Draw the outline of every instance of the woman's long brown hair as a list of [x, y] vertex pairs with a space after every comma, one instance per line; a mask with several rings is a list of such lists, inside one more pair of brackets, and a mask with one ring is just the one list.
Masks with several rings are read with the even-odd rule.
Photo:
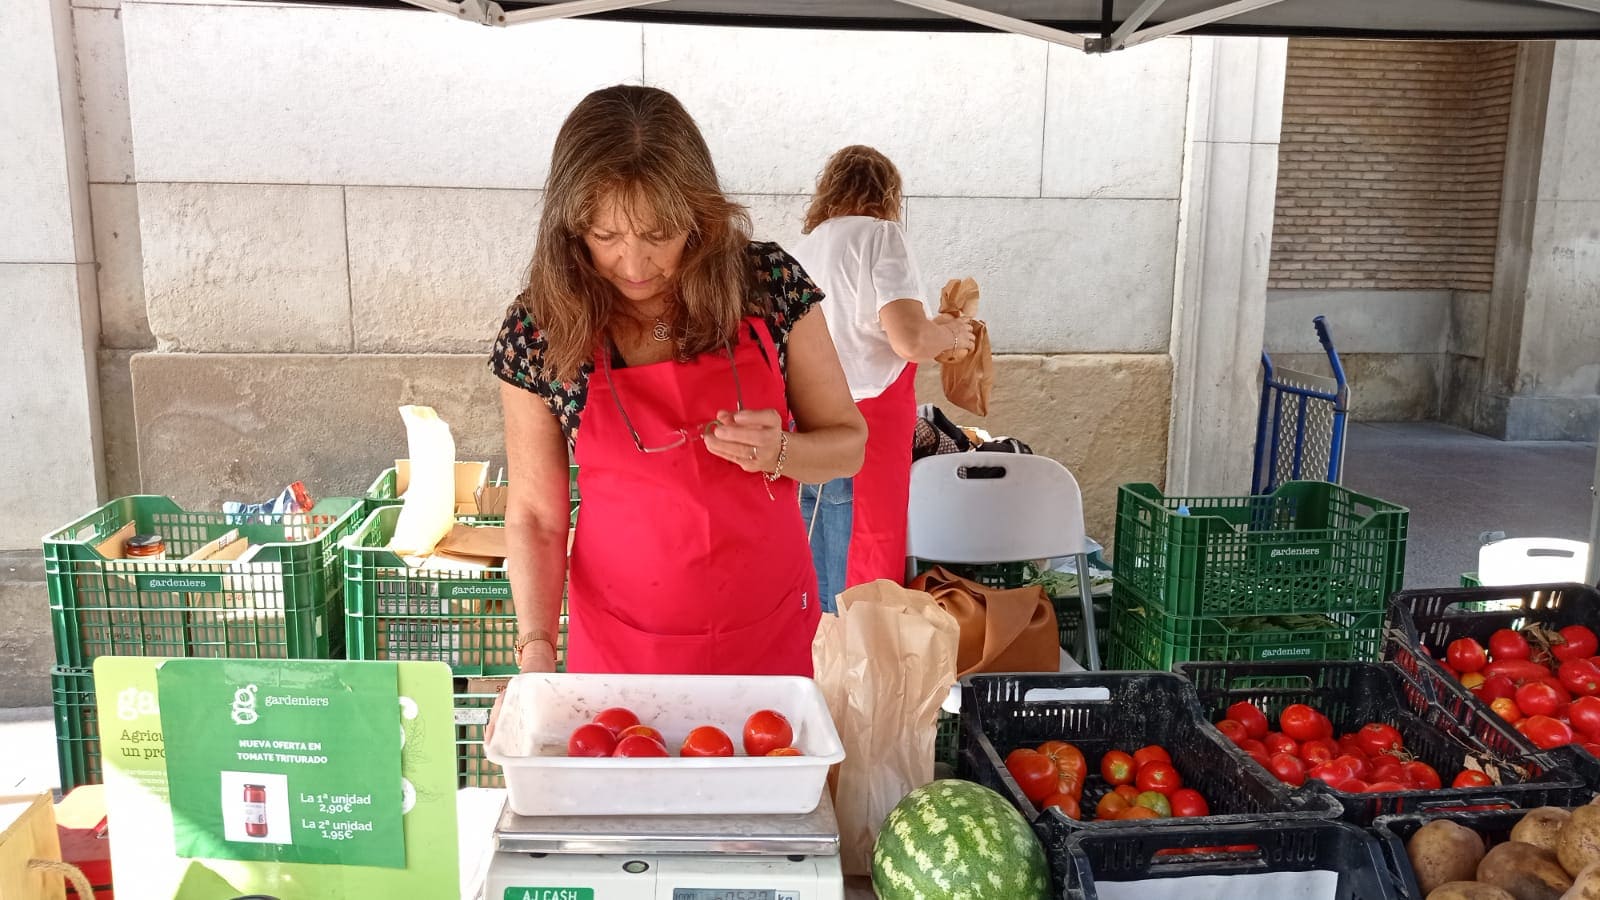
[[588, 94], [570, 113], [556, 137], [527, 287], [517, 302], [531, 313], [546, 337], [545, 377], [573, 381], [627, 301], [594, 268], [583, 238], [603, 204], [616, 197], [629, 217], [666, 234], [688, 234], [667, 313], [689, 356], [722, 347], [735, 333], [742, 316], [756, 312], [753, 288], [753, 267], [747, 255], [750, 227], [747, 211], [723, 194], [708, 147], [693, 119], [673, 95], [656, 88], [620, 84]]
[[851, 145], [840, 149], [830, 157], [819, 176], [814, 196], [806, 212], [802, 233], [808, 234], [824, 221], [840, 216], [859, 215], [894, 221], [899, 221], [902, 198], [902, 180], [898, 169], [885, 155], [873, 148], [860, 145]]

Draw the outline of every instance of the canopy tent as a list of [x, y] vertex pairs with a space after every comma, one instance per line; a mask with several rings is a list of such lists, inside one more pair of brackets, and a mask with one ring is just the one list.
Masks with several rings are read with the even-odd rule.
[[[1600, 0], [1215, 0], [836, 0], [556, 0], [552, 3], [523, 0], [273, 0], [314, 5], [426, 9], [489, 26], [507, 26], [579, 16], [659, 23], [864, 30], [968, 31], [995, 30], [1028, 36], [1094, 53], [1114, 52], [1169, 35], [1210, 35], [1355, 38], [1409, 40], [1509, 40], [1600, 39]], [[1588, 582], [1600, 584], [1600, 495], [1593, 502]], [[1600, 455], [1598, 451], [1591, 494], [1600, 486]]]

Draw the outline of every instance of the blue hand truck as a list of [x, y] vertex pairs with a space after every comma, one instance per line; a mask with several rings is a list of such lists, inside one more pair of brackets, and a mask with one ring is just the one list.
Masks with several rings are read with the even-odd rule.
[[1251, 495], [1270, 493], [1287, 480], [1322, 480], [1339, 484], [1342, 470], [1346, 421], [1350, 397], [1344, 371], [1323, 315], [1315, 316], [1313, 324], [1332, 371], [1332, 378], [1274, 367], [1268, 352], [1262, 352], [1263, 377], [1252, 476]]

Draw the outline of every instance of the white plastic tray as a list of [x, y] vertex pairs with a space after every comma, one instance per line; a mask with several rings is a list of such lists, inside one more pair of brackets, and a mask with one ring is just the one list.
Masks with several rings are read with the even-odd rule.
[[[509, 808], [523, 816], [594, 815], [803, 814], [817, 808], [830, 766], [845, 759], [843, 746], [818, 688], [812, 680], [799, 677], [521, 674], [511, 679], [486, 757], [504, 768]], [[673, 754], [691, 729], [701, 725], [716, 725], [735, 742], [735, 758], [574, 758], [565, 756], [568, 736], [604, 708], [624, 705], [661, 733]], [[744, 721], [759, 709], [776, 709], [790, 719], [802, 757], [746, 757], [741, 746]]]

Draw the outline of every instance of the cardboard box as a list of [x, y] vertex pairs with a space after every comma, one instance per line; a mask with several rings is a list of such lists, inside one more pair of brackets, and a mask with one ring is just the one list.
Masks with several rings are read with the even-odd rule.
[[[479, 512], [477, 499], [479, 491], [487, 484], [489, 462], [468, 462], [456, 461], [455, 466], [455, 491], [456, 513], [460, 515], [473, 515]], [[409, 459], [395, 461], [396, 475], [396, 497], [403, 498], [409, 487], [410, 472]]]

